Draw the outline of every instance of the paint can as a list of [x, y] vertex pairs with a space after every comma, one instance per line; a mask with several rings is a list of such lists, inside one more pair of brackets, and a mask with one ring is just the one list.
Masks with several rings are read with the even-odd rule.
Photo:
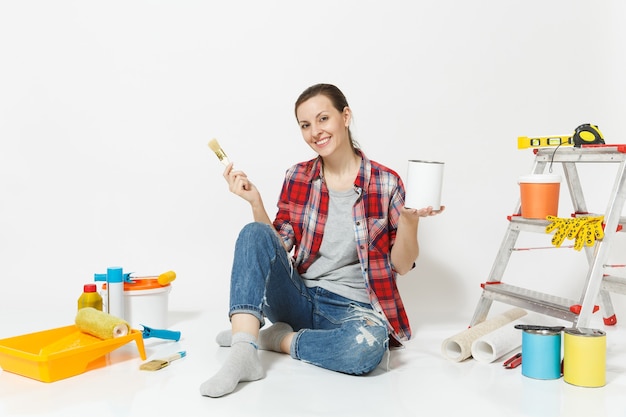
[[545, 219], [548, 215], [557, 216], [558, 212], [559, 199], [561, 176], [557, 175], [543, 174], [522, 175], [519, 179], [521, 210], [521, 216], [525, 218], [536, 219]]
[[564, 330], [564, 346], [563, 377], [566, 382], [573, 385], [584, 387], [603, 387], [606, 383], [606, 333], [602, 330], [583, 328], [568, 328]]
[[561, 375], [561, 332], [547, 329], [528, 329], [523, 331], [522, 338], [522, 374], [527, 377], [541, 380], [558, 379]]
[[164, 329], [168, 327], [168, 297], [172, 288], [170, 284], [163, 286], [158, 283], [157, 279], [145, 278], [147, 279], [133, 279], [133, 283], [125, 286], [125, 305], [127, 314], [126, 319], [136, 329], [140, 325], [157, 328]]
[[[125, 314], [124, 319], [135, 329], [142, 325], [158, 329], [166, 329], [168, 326], [168, 314], [169, 294], [172, 290], [172, 286], [169, 282], [165, 285], [159, 284], [157, 276], [151, 277], [134, 278], [130, 281], [124, 282], [124, 308]], [[102, 287], [103, 292], [107, 292], [106, 282]]]
[[420, 209], [432, 206], [433, 210], [441, 210], [441, 199], [443, 183], [444, 167], [444, 162], [419, 160], [409, 160], [406, 180], [405, 207], [416, 209]]

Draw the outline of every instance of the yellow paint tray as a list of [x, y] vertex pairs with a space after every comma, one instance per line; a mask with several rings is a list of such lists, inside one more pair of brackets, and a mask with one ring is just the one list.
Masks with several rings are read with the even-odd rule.
[[57, 328], [3, 339], [0, 339], [0, 367], [5, 371], [17, 374], [44, 382], [52, 382], [74, 376], [106, 365], [106, 359], [105, 355], [133, 340], [135, 341], [142, 360], [146, 359], [142, 332], [132, 329], [128, 335], [104, 340], [80, 331], [76, 325]]

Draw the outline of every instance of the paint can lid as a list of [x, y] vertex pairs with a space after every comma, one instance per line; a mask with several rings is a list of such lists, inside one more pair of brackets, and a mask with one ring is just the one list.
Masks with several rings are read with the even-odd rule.
[[[129, 282], [124, 282], [124, 292], [133, 291], [145, 291], [149, 290], [159, 292], [165, 289], [169, 290], [171, 288], [171, 284], [161, 285], [158, 281], [157, 276], [152, 277], [144, 277], [140, 279], [134, 278]], [[106, 290], [108, 284], [104, 283], [102, 286], [102, 290]]]
[[564, 328], [564, 333], [576, 336], [591, 337], [601, 337], [606, 335], [606, 332], [598, 329], [586, 328]]
[[560, 183], [562, 179], [561, 175], [553, 174], [530, 174], [528, 175], [524, 175], [520, 176], [518, 182], [521, 183]]
[[549, 336], [560, 335], [560, 333], [562, 332], [551, 329], [546, 329], [524, 329], [523, 331], [526, 333], [536, 335], [545, 336]]
[[424, 160], [410, 159], [409, 162], [415, 163], [434, 164], [445, 164], [444, 162], [440, 161], [428, 160]]

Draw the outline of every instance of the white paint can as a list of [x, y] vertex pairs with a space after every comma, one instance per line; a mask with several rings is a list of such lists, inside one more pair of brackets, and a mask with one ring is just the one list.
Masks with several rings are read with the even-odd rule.
[[413, 160], [408, 160], [408, 166], [407, 175], [405, 183], [406, 192], [405, 201], [405, 207], [416, 209], [420, 209], [432, 206], [433, 210], [440, 210], [441, 206], [441, 198], [443, 182], [444, 163], [435, 161]]
[[133, 279], [134, 283], [125, 283], [125, 289], [124, 293], [125, 303], [125, 317], [133, 329], [141, 329], [140, 325], [156, 329], [168, 329], [168, 308], [169, 294], [172, 288], [170, 283], [163, 286], [158, 283], [157, 277], [145, 279]]

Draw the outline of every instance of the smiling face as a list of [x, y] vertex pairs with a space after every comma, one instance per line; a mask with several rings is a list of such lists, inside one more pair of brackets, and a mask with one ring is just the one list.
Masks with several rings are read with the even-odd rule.
[[351, 113], [349, 107], [344, 107], [342, 111], [338, 110], [327, 96], [320, 94], [310, 98], [298, 105], [296, 112], [296, 116], [305, 142], [317, 153], [323, 157], [331, 155], [337, 150], [351, 150], [351, 142], [349, 132], [349, 126], [351, 118]]

